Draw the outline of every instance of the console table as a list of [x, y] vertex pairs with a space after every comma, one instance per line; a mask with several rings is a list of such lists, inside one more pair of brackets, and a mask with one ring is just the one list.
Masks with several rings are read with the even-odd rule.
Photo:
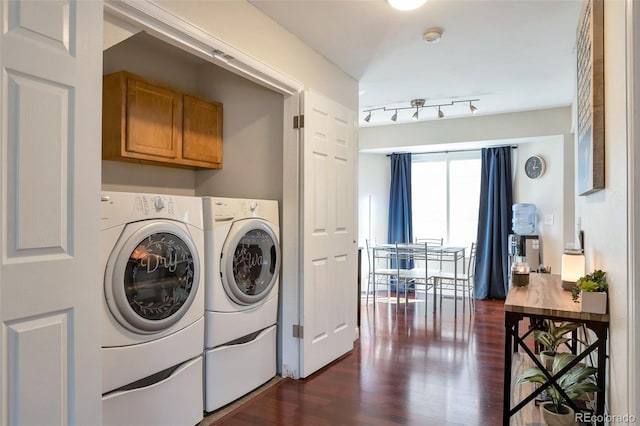
[[[536, 398], [546, 388], [553, 385], [557, 379], [594, 351], [597, 351], [597, 385], [600, 390], [596, 394], [596, 408], [594, 414], [598, 420], [604, 417], [605, 400], [606, 352], [606, 343], [609, 320], [608, 314], [596, 314], [580, 312], [580, 304], [573, 303], [570, 292], [562, 290], [560, 277], [556, 275], [531, 273], [529, 286], [510, 288], [504, 305], [505, 313], [505, 356], [503, 426], [508, 426], [512, 416]], [[570, 321], [582, 323], [595, 334], [596, 340], [578, 354], [577, 358], [554, 376], [544, 385], [537, 388], [513, 407], [511, 405], [512, 362], [514, 353], [522, 350], [538, 368], [545, 369], [540, 361], [523, 340], [534, 332], [531, 326], [521, 335], [519, 331], [519, 322], [526, 317], [531, 319], [533, 324], [545, 319], [557, 321]]]

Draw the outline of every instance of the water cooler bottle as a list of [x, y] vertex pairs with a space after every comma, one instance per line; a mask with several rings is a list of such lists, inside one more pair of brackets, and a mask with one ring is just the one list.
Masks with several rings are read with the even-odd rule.
[[515, 260], [516, 256], [520, 257], [525, 260], [529, 266], [531, 271], [535, 272], [542, 263], [541, 248], [541, 241], [539, 237], [536, 233], [536, 206], [532, 204], [518, 203], [513, 205], [512, 231], [515, 233], [509, 235], [509, 262], [510, 266]]

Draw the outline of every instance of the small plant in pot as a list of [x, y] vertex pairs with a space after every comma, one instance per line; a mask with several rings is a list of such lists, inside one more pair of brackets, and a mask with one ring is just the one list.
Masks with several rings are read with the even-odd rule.
[[[557, 379], [556, 383], [566, 394], [573, 402], [586, 393], [598, 391], [594, 375], [598, 370], [594, 367], [582, 365], [578, 365], [567, 372]], [[556, 426], [573, 425], [575, 421], [575, 413], [571, 407], [567, 405], [567, 401], [554, 385], [552, 385], [546, 388], [546, 392], [550, 400], [541, 404], [540, 408], [543, 419], [548, 426]], [[517, 383], [530, 382], [542, 385], [548, 382], [548, 379], [544, 372], [537, 367], [532, 367], [521, 374], [518, 379]], [[575, 359], [577, 356], [569, 353], [558, 353], [555, 357], [552, 367], [551, 374], [555, 375]]]
[[544, 322], [544, 329], [534, 331], [534, 340], [541, 345], [544, 349], [541, 353], [541, 359], [543, 364], [547, 370], [551, 370], [553, 361], [558, 349], [561, 345], [570, 341], [571, 339], [565, 336], [580, 327], [580, 323], [567, 322], [563, 322], [557, 325], [554, 321], [547, 319]]
[[596, 270], [592, 273], [584, 276], [578, 279], [575, 286], [572, 290], [572, 298], [575, 303], [581, 303], [581, 311], [602, 314], [606, 314], [606, 301], [608, 289], [608, 283], [606, 280], [606, 273], [601, 270]]

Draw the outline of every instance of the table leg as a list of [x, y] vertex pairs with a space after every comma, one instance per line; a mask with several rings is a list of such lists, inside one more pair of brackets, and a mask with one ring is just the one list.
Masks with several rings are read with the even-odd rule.
[[[466, 272], [466, 268], [465, 249], [463, 248], [461, 252], [462, 254], [462, 262], [463, 260], [462, 267], [462, 274], [464, 275]], [[463, 295], [463, 310], [466, 302], [467, 296], [464, 286], [464, 284], [462, 289]], [[469, 307], [471, 313], [471, 301], [469, 298]], [[467, 288], [470, 284], [470, 283], [467, 279]]]
[[[605, 405], [604, 390], [606, 386], [606, 346], [607, 325], [600, 323], [593, 323], [586, 326], [593, 330], [598, 340], [597, 351], [598, 351], [597, 358], [597, 369], [598, 367], [596, 383], [600, 391], [598, 391], [595, 414], [599, 419], [603, 419], [605, 411]], [[604, 421], [598, 421], [596, 425], [604, 425]]]
[[435, 312], [437, 304], [437, 293], [438, 279], [435, 277], [433, 277], [433, 306], [434, 312]]
[[503, 391], [503, 426], [508, 426], [510, 422], [510, 412], [511, 408], [510, 404], [511, 394], [512, 358], [512, 355], [515, 348], [513, 347], [514, 341], [513, 342], [514, 323], [518, 324], [512, 317], [511, 313], [505, 311], [505, 325], [504, 368]]
[[[376, 304], [376, 287], [377, 283], [375, 271], [375, 262], [372, 266], [372, 277], [373, 281], [372, 285], [373, 289], [373, 307], [375, 310]], [[375, 256], [374, 254], [374, 258], [375, 260]], [[368, 287], [369, 289], [369, 284]]]
[[[458, 282], [457, 275], [457, 254], [455, 254], [454, 257], [454, 316], [457, 316], [457, 286]], [[464, 303], [464, 295], [463, 297], [463, 305]]]

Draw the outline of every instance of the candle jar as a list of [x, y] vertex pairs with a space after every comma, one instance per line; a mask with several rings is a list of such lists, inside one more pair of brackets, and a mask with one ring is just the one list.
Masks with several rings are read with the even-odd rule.
[[511, 266], [511, 281], [513, 286], [527, 286], [529, 283], [529, 278], [530, 268], [524, 257], [520, 256], [516, 256]]

